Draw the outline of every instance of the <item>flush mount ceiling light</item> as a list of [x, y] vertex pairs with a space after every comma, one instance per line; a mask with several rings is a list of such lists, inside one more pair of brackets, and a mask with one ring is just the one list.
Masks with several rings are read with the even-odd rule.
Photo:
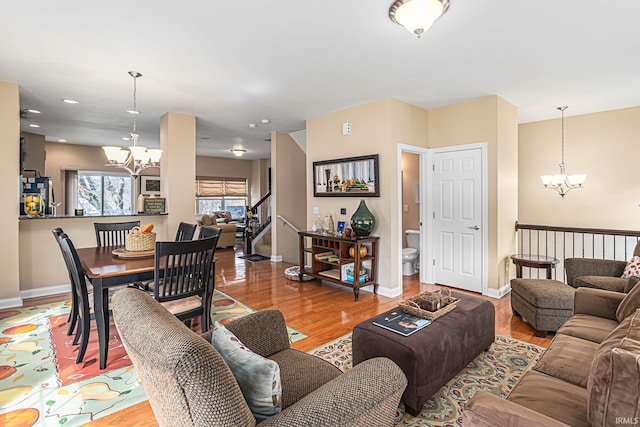
[[246, 151], [247, 150], [241, 149], [231, 149], [233, 150], [229, 150], [237, 157], [241, 157]]
[[148, 149], [137, 144], [139, 136], [136, 132], [136, 117], [138, 113], [136, 106], [137, 79], [143, 75], [135, 71], [129, 71], [128, 74], [133, 77], [134, 82], [133, 99], [133, 107], [131, 111], [133, 116], [133, 129], [130, 135], [132, 143], [128, 150], [113, 146], [107, 146], [103, 147], [109, 163], [105, 166], [110, 166], [122, 168], [126, 170], [133, 176], [138, 176], [140, 172], [148, 168], [155, 167], [159, 167], [159, 162], [162, 154], [162, 150], [156, 149]]
[[68, 104], [79, 104], [79, 101], [78, 101], [71, 99], [62, 99], [61, 101]]
[[389, 12], [389, 16], [392, 21], [404, 27], [411, 33], [415, 34], [418, 38], [431, 27], [433, 23], [445, 13], [449, 7], [449, 0], [396, 0], [390, 7]]
[[561, 106], [556, 108], [561, 111], [562, 118], [561, 151], [562, 159], [560, 165], [560, 174], [548, 175], [539, 176], [545, 188], [553, 189], [559, 193], [563, 199], [570, 190], [582, 187], [586, 179], [586, 174], [566, 175], [566, 165], [564, 161], [564, 111], [569, 107], [565, 106]]

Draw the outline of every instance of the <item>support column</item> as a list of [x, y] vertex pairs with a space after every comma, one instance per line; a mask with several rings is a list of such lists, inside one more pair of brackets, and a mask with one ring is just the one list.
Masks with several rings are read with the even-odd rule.
[[168, 112], [161, 117], [160, 138], [161, 148], [163, 152], [161, 163], [161, 186], [163, 195], [167, 200], [167, 207], [168, 217], [166, 235], [173, 239], [180, 221], [195, 223], [195, 193], [196, 137], [195, 116], [172, 112]]
[[0, 170], [0, 198], [3, 202], [0, 211], [0, 231], [3, 243], [0, 247], [0, 271], [2, 271], [2, 279], [0, 283], [0, 309], [21, 305], [19, 278], [19, 225], [18, 218], [19, 214], [20, 172], [19, 166], [20, 148], [19, 87], [15, 84], [0, 82], [0, 142], [0, 156], [2, 163]]

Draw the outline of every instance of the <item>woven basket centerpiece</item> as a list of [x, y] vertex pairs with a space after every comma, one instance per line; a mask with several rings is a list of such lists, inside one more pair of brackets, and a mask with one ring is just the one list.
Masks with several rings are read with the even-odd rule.
[[128, 251], [149, 251], [155, 249], [156, 233], [150, 231], [142, 231], [140, 227], [134, 227], [130, 232], [125, 235], [125, 249]]
[[427, 319], [432, 321], [453, 310], [457, 306], [459, 299], [452, 297], [451, 292], [448, 288], [443, 288], [433, 292], [426, 291], [406, 300], [398, 302], [399, 306], [406, 312], [421, 318]]

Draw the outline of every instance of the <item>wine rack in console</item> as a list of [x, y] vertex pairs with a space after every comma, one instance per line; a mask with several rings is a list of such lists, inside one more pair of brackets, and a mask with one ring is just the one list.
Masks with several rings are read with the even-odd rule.
[[305, 274], [324, 280], [353, 288], [355, 302], [359, 300], [359, 289], [365, 286], [373, 285], [374, 293], [377, 293], [377, 246], [379, 238], [374, 236], [362, 237], [349, 237], [306, 231], [300, 231], [299, 236], [300, 278]]

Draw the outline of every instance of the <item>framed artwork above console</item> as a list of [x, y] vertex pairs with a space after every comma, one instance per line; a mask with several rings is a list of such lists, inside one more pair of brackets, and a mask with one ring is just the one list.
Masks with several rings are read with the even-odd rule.
[[313, 162], [313, 185], [314, 197], [379, 197], [379, 175], [378, 154], [371, 155]]

